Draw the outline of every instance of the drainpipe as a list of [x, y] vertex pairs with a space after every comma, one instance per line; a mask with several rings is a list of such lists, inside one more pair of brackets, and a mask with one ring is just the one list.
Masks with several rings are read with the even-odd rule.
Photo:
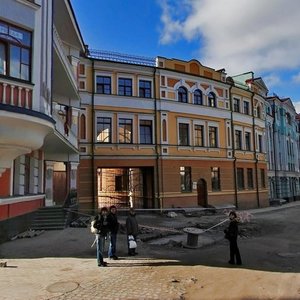
[[253, 143], [255, 159], [255, 171], [256, 185], [257, 203], [257, 207], [260, 207], [259, 187], [258, 178], [258, 163], [256, 147], [256, 139], [255, 124], [254, 107], [254, 92], [250, 92], [252, 93], [251, 99], [252, 115], [253, 139]]
[[276, 134], [275, 136], [276, 128], [276, 108], [275, 103], [273, 100], [274, 111], [272, 108], [273, 112], [273, 125], [272, 123], [273, 131], [273, 140], [274, 158], [274, 166], [275, 184], [275, 190], [276, 198], [279, 198], [278, 188], [277, 179], [278, 174], [277, 173], [277, 147], [275, 139], [276, 139]]
[[231, 141], [232, 151], [232, 155], [234, 159], [233, 164], [233, 168], [234, 186], [234, 199], [236, 208], [238, 208], [238, 203], [237, 186], [237, 182], [236, 165], [235, 146], [234, 133], [233, 114], [232, 95], [232, 89], [233, 85], [231, 85], [229, 89], [230, 108], [231, 114]]
[[160, 207], [161, 211], [162, 209], [162, 204], [160, 194], [160, 181], [159, 162], [160, 157], [159, 150], [160, 150], [158, 146], [158, 135], [157, 131], [159, 127], [158, 125], [158, 121], [157, 112], [158, 114], [157, 105], [156, 85], [156, 67], [154, 67], [153, 75], [154, 79], [154, 97], [155, 119], [155, 139], [156, 159], [156, 188], [158, 203]]
[[92, 126], [91, 130], [92, 136], [92, 144], [91, 142], [92, 149], [91, 154], [92, 152], [92, 160], [91, 158], [92, 166], [91, 165], [92, 173], [92, 196], [93, 198], [92, 203], [93, 211], [97, 210], [98, 209], [98, 205], [96, 205], [95, 196], [96, 198], [95, 189], [95, 155], [94, 151], [95, 141], [95, 109], [94, 105], [95, 85], [95, 77], [94, 60], [92, 60], [92, 115], [91, 120], [92, 120], [91, 124]]

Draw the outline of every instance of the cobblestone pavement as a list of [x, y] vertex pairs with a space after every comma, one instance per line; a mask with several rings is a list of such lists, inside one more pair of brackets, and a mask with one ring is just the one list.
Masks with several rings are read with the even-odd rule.
[[[256, 221], [267, 220], [260, 236], [239, 240], [245, 264], [241, 268], [227, 265], [228, 245], [225, 241], [216, 243], [213, 232], [211, 239], [214, 246], [205, 247], [197, 250], [175, 247], [152, 245], [148, 242], [138, 242], [139, 256], [127, 257], [126, 238], [124, 234], [118, 236], [118, 253], [120, 260], [108, 260], [108, 267], [97, 267], [94, 248], [89, 247], [94, 239], [87, 228], [70, 228], [60, 231], [46, 232], [37, 237], [29, 239], [20, 239], [5, 243], [0, 245], [0, 262], [7, 261], [7, 267], [0, 268], [0, 300], [53, 300], [70, 299], [74, 300], [89, 299], [131, 300], [150, 299], [174, 300], [193, 299], [202, 300], [273, 299], [300, 300], [300, 288], [299, 237], [298, 232], [300, 207], [300, 202], [284, 207], [289, 209], [276, 208], [263, 209], [259, 211], [248, 211], [254, 214], [258, 212], [262, 213]], [[167, 226], [178, 229], [191, 225], [191, 221], [210, 225], [219, 222], [225, 215], [207, 216], [198, 219], [186, 218], [185, 223], [180, 219], [160, 219], [150, 216], [143, 217], [147, 225], [156, 227]]]

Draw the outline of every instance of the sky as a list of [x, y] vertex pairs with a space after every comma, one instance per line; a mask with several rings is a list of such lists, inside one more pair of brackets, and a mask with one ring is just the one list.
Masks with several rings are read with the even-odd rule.
[[256, 77], [262, 77], [269, 90], [269, 96], [275, 94], [282, 98], [290, 97], [297, 112], [300, 113], [300, 0], [147, 0], [71, 0], [72, 5], [85, 43], [90, 49], [103, 50], [150, 57], [160, 56], [185, 60], [197, 59], [201, 64], [216, 69], [225, 68], [227, 75], [232, 76], [246, 72], [253, 71]]

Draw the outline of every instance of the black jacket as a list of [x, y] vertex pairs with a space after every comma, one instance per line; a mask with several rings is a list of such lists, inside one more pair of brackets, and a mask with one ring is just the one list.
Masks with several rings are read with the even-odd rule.
[[106, 236], [109, 231], [110, 231], [108, 219], [108, 216], [105, 216], [98, 214], [95, 218], [94, 220], [97, 221], [94, 224], [94, 229], [95, 227], [98, 231], [98, 235], [99, 234], [102, 236]]
[[230, 240], [236, 240], [238, 235], [238, 221], [234, 219], [232, 220], [231, 220], [229, 225], [227, 229], [224, 230], [225, 234], [225, 237]]
[[138, 234], [138, 225], [137, 221], [135, 217], [135, 215], [132, 215], [130, 213], [126, 220], [126, 225], [127, 235], [132, 235], [137, 236]]
[[118, 218], [117, 220], [117, 215], [112, 213], [110, 213], [107, 218], [110, 230], [112, 234], [117, 234], [119, 227]]

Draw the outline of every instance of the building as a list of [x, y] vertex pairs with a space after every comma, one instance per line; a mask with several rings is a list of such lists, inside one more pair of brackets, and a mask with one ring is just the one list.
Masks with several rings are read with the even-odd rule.
[[84, 45], [69, 1], [65, 0], [44, 1], [38, 0], [2, 0], [0, 4], [0, 158], [0, 215], [1, 235], [11, 235], [26, 228], [31, 220], [31, 213], [43, 205], [63, 204], [70, 190], [77, 188], [77, 180], [76, 169], [79, 162], [77, 132], [80, 101], [77, 85], [77, 73], [80, 53], [84, 51]]
[[280, 98], [276, 95], [267, 98], [266, 110], [267, 114], [267, 123], [266, 127], [267, 143], [268, 176], [269, 194], [270, 199], [283, 199], [290, 201], [299, 200], [300, 194], [299, 177], [299, 126], [295, 109], [290, 98]]
[[114, 204], [123, 207], [155, 208], [188, 207], [233, 204], [240, 208], [268, 206], [268, 192], [266, 183], [267, 169], [264, 138], [265, 126], [264, 101], [267, 91], [262, 80], [243, 75], [228, 79], [224, 70], [216, 70], [203, 66], [197, 60], [185, 61], [158, 57], [154, 60], [131, 56], [124, 56], [114, 53], [90, 51], [89, 57], [82, 61], [81, 90], [80, 142], [79, 191], [80, 208], [95, 208], [101, 206]]

